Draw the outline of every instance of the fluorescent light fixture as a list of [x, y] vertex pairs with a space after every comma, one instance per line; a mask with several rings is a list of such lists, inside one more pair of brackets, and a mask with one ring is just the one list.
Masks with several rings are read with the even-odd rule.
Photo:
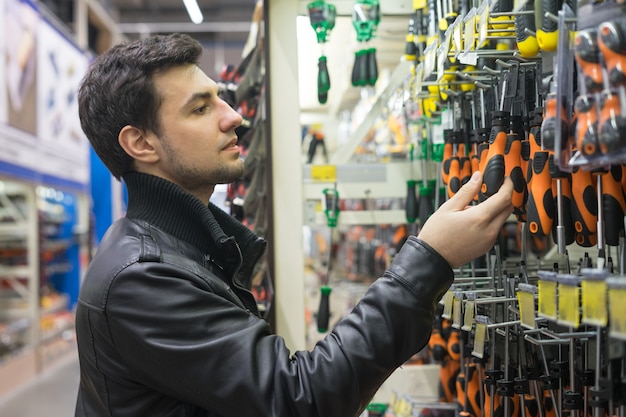
[[196, 0], [183, 0], [183, 2], [190, 18], [193, 23], [198, 24], [202, 23], [203, 19], [202, 13]]

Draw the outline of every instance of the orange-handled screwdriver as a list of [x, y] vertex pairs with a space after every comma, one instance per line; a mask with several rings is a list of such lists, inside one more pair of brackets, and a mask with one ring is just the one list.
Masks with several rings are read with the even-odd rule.
[[449, 181], [450, 173], [450, 167], [451, 159], [454, 154], [454, 147], [453, 140], [454, 134], [452, 130], [444, 130], [444, 145], [442, 163], [441, 175], [443, 184], [448, 185]]
[[601, 98], [601, 104], [600, 119], [598, 123], [598, 139], [600, 150], [604, 155], [609, 155], [623, 150], [626, 144], [626, 118], [621, 113], [621, 102], [618, 94], [605, 90]]
[[597, 198], [596, 183], [590, 171], [574, 166], [571, 174], [572, 214], [576, 236], [576, 241], [579, 246], [586, 247], [594, 246], [597, 242]]
[[598, 115], [595, 98], [591, 95], [579, 95], [575, 100], [574, 107], [577, 121], [576, 130], [576, 146], [579, 152], [586, 157], [595, 157], [599, 155], [600, 150], [598, 144], [597, 130], [598, 122]]
[[510, 177], [513, 183], [514, 188], [512, 198], [512, 203], [514, 207], [514, 211], [518, 221], [525, 221], [526, 205], [528, 194], [527, 185], [521, 165], [521, 155], [522, 145], [521, 138], [518, 133], [512, 132], [506, 135], [506, 142], [504, 152], [504, 160], [505, 170], [504, 175]]
[[601, 178], [602, 188], [602, 207], [604, 216], [605, 228], [605, 240], [608, 245], [617, 246], [619, 242], [620, 235], [624, 233], [624, 218], [626, 211], [626, 201], [621, 181], [624, 174], [622, 165], [612, 165], [607, 173], [603, 174]]
[[553, 226], [556, 208], [554, 196], [552, 190], [552, 178], [550, 172], [550, 164], [553, 159], [551, 152], [539, 150], [534, 153], [531, 157], [532, 161], [530, 169], [531, 173], [531, 180], [529, 184], [529, 194], [527, 202], [527, 211], [526, 215], [529, 233], [534, 236], [539, 237], [545, 237], [550, 235]]
[[578, 31], [574, 40], [574, 54], [580, 72], [581, 72], [586, 93], [594, 93], [602, 90], [603, 86], [603, 72], [600, 60], [600, 52], [598, 42], [597, 29], [593, 28]]
[[493, 113], [493, 119], [492, 126], [489, 137], [489, 145], [484, 166], [483, 175], [483, 183], [479, 195], [479, 201], [483, 201], [497, 192], [503, 183], [505, 175], [505, 151], [509, 126], [509, 113], [505, 111], [497, 111]]
[[622, 16], [621, 18], [599, 24], [598, 30], [598, 46], [601, 52], [607, 71], [609, 81], [612, 86], [625, 85], [626, 83], [626, 21]]

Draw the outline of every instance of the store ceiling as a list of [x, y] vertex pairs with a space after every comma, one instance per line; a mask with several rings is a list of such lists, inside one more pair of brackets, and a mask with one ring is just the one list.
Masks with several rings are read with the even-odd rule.
[[[129, 38], [137, 38], [144, 34], [170, 32], [188, 32], [206, 45], [217, 42], [227, 43], [241, 51], [247, 38], [256, 0], [197, 0], [204, 17], [204, 22], [198, 26], [190, 22], [182, 0], [111, 0], [111, 6], [116, 11], [121, 30]], [[318, 102], [316, 85], [317, 75], [317, 62], [321, 51], [309, 22], [307, 11], [308, 0], [298, 0], [298, 61], [300, 86], [299, 93], [302, 112], [317, 117], [354, 106], [361, 94], [361, 89], [350, 86], [350, 79], [354, 53], [359, 47], [351, 21], [354, 0], [329, 0], [337, 9], [337, 21], [328, 41], [324, 46], [324, 52], [327, 57], [331, 82], [328, 102], [323, 105]], [[412, 0], [381, 0], [381, 20], [376, 36], [371, 45], [377, 48], [377, 60], [380, 75], [394, 69], [404, 53], [404, 40], [412, 5]]]

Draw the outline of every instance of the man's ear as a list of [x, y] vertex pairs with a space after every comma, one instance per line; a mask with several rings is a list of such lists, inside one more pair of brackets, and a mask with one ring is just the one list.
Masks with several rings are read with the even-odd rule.
[[153, 163], [159, 161], [159, 156], [157, 151], [153, 145], [154, 137], [148, 136], [144, 130], [129, 125], [125, 125], [121, 130], [118, 136], [118, 140], [120, 145], [125, 151], [129, 155], [138, 162], [149, 163]]

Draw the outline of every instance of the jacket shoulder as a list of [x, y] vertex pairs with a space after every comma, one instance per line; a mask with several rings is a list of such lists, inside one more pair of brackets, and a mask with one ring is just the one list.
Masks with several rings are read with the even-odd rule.
[[107, 231], [103, 237], [90, 263], [81, 286], [80, 301], [96, 308], [103, 308], [105, 301], [101, 296], [108, 293], [108, 289], [120, 272], [137, 262], [144, 256], [147, 248], [149, 253], [153, 254], [160, 249], [150, 244], [147, 229], [127, 218], [123, 218], [116, 221]]

